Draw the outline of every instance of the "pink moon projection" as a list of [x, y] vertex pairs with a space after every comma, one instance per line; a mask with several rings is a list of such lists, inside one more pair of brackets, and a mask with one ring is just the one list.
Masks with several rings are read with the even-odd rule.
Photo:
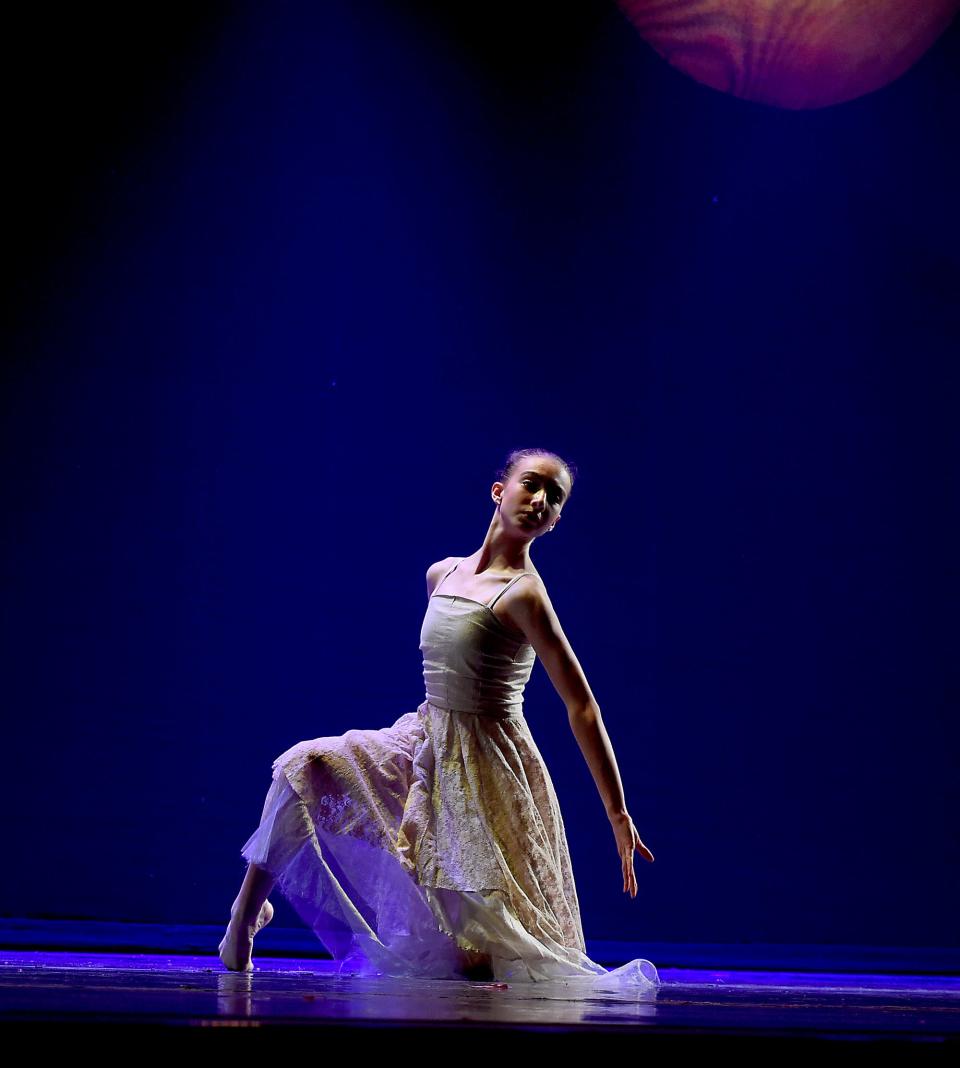
[[619, 5], [646, 41], [671, 65], [705, 85], [745, 99], [790, 109], [820, 108], [854, 99], [890, 83], [911, 67], [943, 32], [960, 7], [960, 0], [618, 0]]

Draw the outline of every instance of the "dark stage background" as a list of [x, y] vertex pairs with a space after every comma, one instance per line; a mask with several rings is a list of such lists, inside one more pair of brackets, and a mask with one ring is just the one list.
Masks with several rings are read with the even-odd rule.
[[[958, 353], [960, 28], [955, 23], [911, 72], [879, 92], [823, 111], [791, 112], [744, 102], [701, 86], [668, 67], [611, 4], [326, 3], [50, 6], [19, 13], [9, 29], [5, 92], [7, 256], [2, 390], [4, 798], [7, 876], [0, 884], [0, 914], [224, 924], [244, 867], [238, 849], [257, 824], [274, 757], [299, 739], [390, 724], [423, 700], [418, 645], [428, 564], [478, 548], [493, 510], [488, 491], [509, 448], [540, 444], [576, 461], [582, 474], [558, 530], [534, 543], [533, 556], [601, 707], [619, 759], [631, 814], [657, 862], [637, 861], [639, 897], [624, 897], [613, 835], [560, 703], [539, 663], [527, 691], [526, 713], [561, 798], [588, 939], [957, 946]], [[278, 898], [278, 923], [299, 923]]]

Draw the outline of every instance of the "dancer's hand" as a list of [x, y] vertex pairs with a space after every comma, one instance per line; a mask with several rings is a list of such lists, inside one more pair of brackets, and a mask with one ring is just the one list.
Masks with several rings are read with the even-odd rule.
[[637, 883], [633, 863], [634, 849], [650, 862], [654, 862], [654, 856], [640, 838], [632, 820], [627, 812], [621, 812], [608, 816], [617, 842], [618, 853], [621, 858], [624, 883], [622, 892], [629, 892], [632, 899], [636, 897]]

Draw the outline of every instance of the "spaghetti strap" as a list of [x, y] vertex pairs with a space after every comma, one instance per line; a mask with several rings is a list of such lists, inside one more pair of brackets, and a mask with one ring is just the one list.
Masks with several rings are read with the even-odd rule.
[[[526, 575], [532, 575], [535, 573], [523, 571], [519, 573], [509, 580], [496, 594], [491, 601], [484, 603], [486, 607], [492, 610], [497, 601], [513, 584]], [[431, 597], [435, 595], [446, 578], [457, 568], [464, 558], [459, 558], [455, 564], [447, 571], [439, 581], [432, 592]]]
[[463, 558], [459, 558], [452, 568], [449, 569], [443, 576], [434, 588], [431, 594], [432, 597], [446, 578], [458, 567]]
[[533, 572], [525, 572], [525, 571], [518, 574], [508, 581], [494, 597], [492, 601], [488, 602], [487, 607], [492, 609], [496, 602], [513, 584], [526, 575], [533, 575]]

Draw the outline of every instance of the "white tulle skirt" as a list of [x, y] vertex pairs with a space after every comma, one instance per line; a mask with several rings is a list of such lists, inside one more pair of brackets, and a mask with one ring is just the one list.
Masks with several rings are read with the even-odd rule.
[[243, 857], [271, 872], [277, 886], [339, 964], [340, 974], [463, 979], [470, 953], [487, 956], [494, 981], [559, 982], [579, 990], [615, 990], [655, 998], [661, 982], [655, 965], [641, 958], [609, 971], [586, 956], [572, 869], [559, 805], [549, 774], [523, 717], [501, 719], [445, 710], [426, 702], [388, 727], [299, 742], [276, 759], [259, 826], [242, 848]]

